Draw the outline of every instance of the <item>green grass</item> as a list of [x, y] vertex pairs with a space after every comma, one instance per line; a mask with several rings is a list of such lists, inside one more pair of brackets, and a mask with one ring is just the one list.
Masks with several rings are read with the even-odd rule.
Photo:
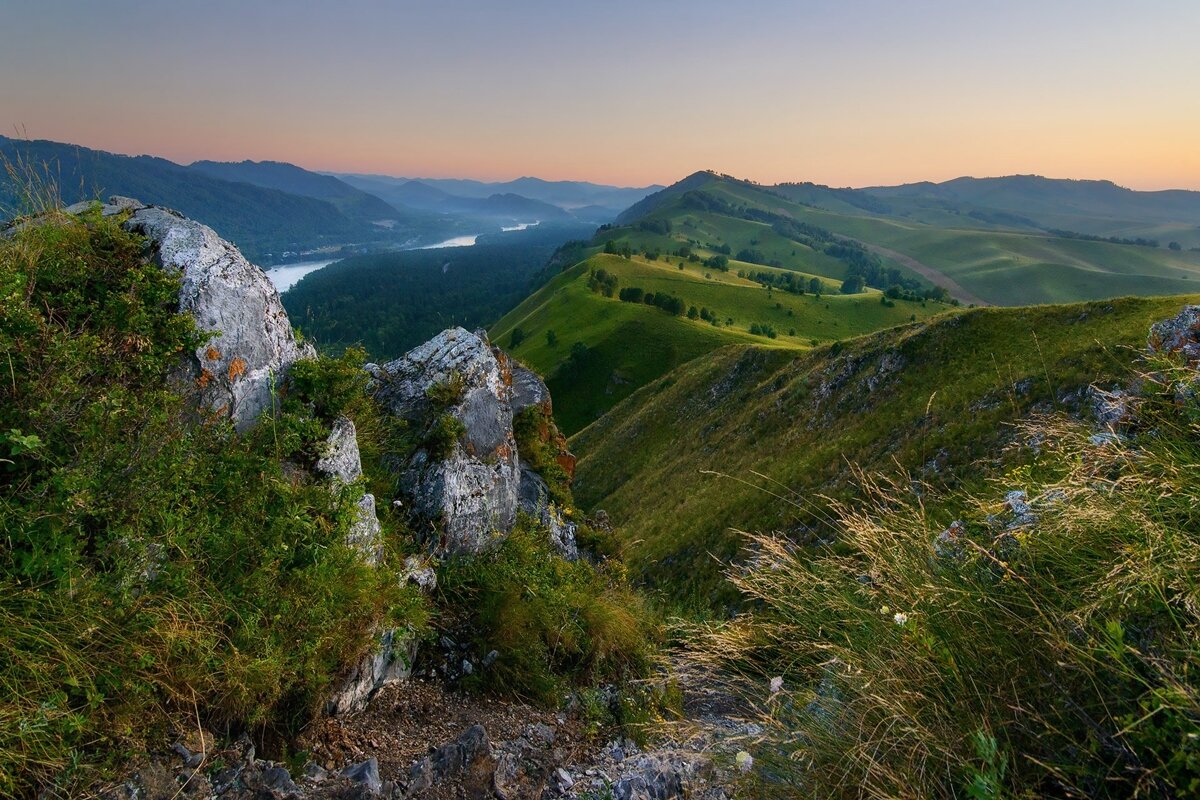
[[[745, 537], [756, 558], [729, 578], [748, 602], [747, 612], [728, 622], [690, 626], [679, 632], [688, 675], [705, 675], [756, 709], [765, 734], [749, 745], [760, 769], [755, 777], [761, 796], [839, 798], [1195, 797], [1200, 790], [1200, 686], [1200, 643], [1199, 409], [1194, 391], [1195, 368], [1161, 356], [1146, 363], [1127, 353], [1129, 367], [1146, 373], [1117, 441], [1096, 442], [1091, 423], [1052, 413], [1016, 428], [1017, 437], [1043, 443], [1032, 461], [971, 492], [917, 493], [907, 480], [887, 481], [860, 472], [853, 500], [830, 508], [830, 544], [798, 547], [788, 537], [762, 534]], [[1002, 501], [1010, 489], [1024, 490], [1034, 512], [1022, 519]]]
[[[943, 490], [979, 480], [1002, 466], [1001, 447], [1015, 437], [1008, 424], [1036, 408], [1080, 408], [1082, 386], [1125, 379], [1131, 370], [1128, 348], [1143, 344], [1150, 323], [1173, 315], [1188, 298], [1172, 297], [1013, 309], [975, 309], [809, 351], [733, 345], [686, 364], [638, 391], [570, 441], [579, 458], [575, 495], [584, 508], [605, 508], [623, 531], [632, 570], [647, 584], [660, 590], [667, 603], [708, 613], [734, 598], [720, 576], [738, 553], [741, 539], [732, 529], [782, 531], [800, 541], [819, 538], [829, 510], [826, 496], [847, 499], [856, 492], [852, 463], [868, 469], [905, 470]], [[773, 494], [800, 499], [800, 507], [773, 498]]]
[[[652, 261], [639, 257], [627, 260], [619, 256], [598, 254], [561, 273], [493, 326], [489, 335], [502, 347], [510, 348], [513, 329], [520, 328], [527, 337], [511, 351], [516, 357], [549, 378], [558, 424], [568, 434], [578, 431], [641, 386], [685, 362], [729, 344], [745, 343], [796, 350], [907, 322], [945, 311], [946, 305], [897, 300], [894, 306], [882, 306], [880, 293], [872, 290], [856, 295], [836, 294], [840, 282], [822, 279], [830, 292], [820, 297], [768, 290], [736, 274], [738, 270], [777, 271], [770, 268], [733, 261], [727, 273], [674, 257]], [[710, 309], [722, 323], [718, 328], [705, 321], [678, 317], [644, 304], [629, 303], [591, 291], [586, 284], [590, 270], [603, 269], [617, 276], [620, 288], [636, 286], [653, 293], [663, 292], [682, 298], [686, 304]], [[572, 346], [578, 341], [590, 348], [586, 359], [575, 369], [568, 364]], [[774, 340], [748, 332], [753, 324], [770, 324], [779, 334]], [[551, 329], [558, 335], [557, 345], [550, 346], [545, 335]]]

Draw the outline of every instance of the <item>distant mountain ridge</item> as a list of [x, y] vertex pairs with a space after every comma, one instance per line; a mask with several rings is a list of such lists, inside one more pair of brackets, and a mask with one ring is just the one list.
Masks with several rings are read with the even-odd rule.
[[1081, 180], [1048, 178], [1036, 175], [1013, 175], [987, 178], [962, 177], [938, 183], [922, 182], [892, 186], [868, 187], [860, 190], [882, 198], [909, 198], [971, 203], [980, 206], [1027, 214], [1046, 213], [1074, 213], [1145, 221], [1169, 218], [1200, 221], [1200, 192], [1187, 190], [1140, 191], [1122, 187], [1108, 180]]
[[348, 216], [369, 221], [382, 220], [400, 220], [412, 215], [408, 210], [404, 213], [375, 196], [354, 187], [334, 177], [308, 171], [287, 162], [266, 161], [258, 162], [248, 160], [240, 162], [195, 161], [187, 167], [224, 180], [246, 183], [328, 201]]
[[[174, 208], [190, 217], [203, 221], [244, 249], [253, 258], [260, 259], [269, 254], [290, 250], [297, 251], [378, 238], [382, 230], [361, 219], [349, 218], [333, 202], [241, 181], [231, 181], [157, 157], [120, 155], [74, 145], [43, 140], [30, 141], [0, 138], [0, 156], [33, 172], [36, 177], [53, 181], [65, 204], [117, 194]], [[21, 210], [21, 188], [0, 175], [0, 204], [9, 214]]]
[[505, 182], [488, 182], [466, 179], [410, 178], [370, 174], [350, 174], [330, 173], [350, 184], [395, 201], [403, 200], [414, 207], [434, 209], [467, 199], [483, 200], [498, 195], [515, 195], [549, 204], [569, 212], [585, 209], [582, 216], [590, 219], [601, 213], [609, 222], [621, 211], [650, 194], [665, 188], [659, 185], [643, 187], [622, 187], [579, 181], [550, 181], [533, 177], [524, 177]]

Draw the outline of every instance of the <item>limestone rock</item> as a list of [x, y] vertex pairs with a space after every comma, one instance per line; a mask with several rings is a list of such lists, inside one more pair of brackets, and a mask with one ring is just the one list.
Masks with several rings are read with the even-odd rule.
[[[115, 195], [100, 207], [103, 215], [131, 214], [122, 226], [147, 238], [150, 257], [163, 268], [178, 275], [182, 281], [178, 309], [193, 316], [200, 330], [220, 334], [191, 354], [179, 378], [192, 383], [202, 406], [230, 418], [240, 431], [250, 427], [263, 412], [274, 409], [274, 395], [288, 367], [298, 359], [316, 357], [311, 345], [298, 343], [277, 292], [263, 270], [247, 261], [235, 246], [219, 237], [213, 229], [171, 210]], [[65, 210], [79, 214], [91, 204], [80, 203]]]
[[418, 644], [417, 639], [404, 629], [387, 629], [380, 633], [376, 644], [371, 650], [354, 668], [326, 703], [325, 712], [333, 717], [353, 713], [363, 709], [377, 690], [388, 684], [408, 679], [411, 675]]
[[1151, 328], [1148, 340], [1148, 349], [1154, 353], [1169, 353], [1182, 352], [1190, 363], [1200, 362], [1200, 306], [1190, 305], [1185, 307], [1176, 317], [1156, 323]]
[[429, 445], [422, 445], [399, 466], [410, 513], [437, 526], [441, 535], [436, 548], [439, 552], [479, 552], [490, 542], [492, 532], [509, 532], [515, 519], [520, 472], [512, 427], [511, 378], [507, 356], [495, 353], [485, 338], [460, 328], [447, 330], [393, 362], [372, 369], [372, 386], [376, 399], [393, 414], [425, 428], [435, 425], [446, 414], [461, 424], [462, 433], [446, 453], [436, 454]]
[[514, 363], [512, 367], [512, 408], [515, 415], [526, 408], [536, 406], [548, 413], [552, 411], [551, 396], [547, 386], [539, 375], [521, 364]]
[[264, 411], [273, 410], [275, 393], [288, 367], [296, 360], [315, 357], [313, 346], [298, 344], [276, 289], [261, 269], [249, 263], [233, 245], [219, 237], [212, 229], [169, 210], [151, 206], [134, 210], [124, 227], [148, 238], [153, 258], [165, 269], [179, 274], [182, 281], [179, 309], [192, 315], [201, 330], [220, 332], [217, 338], [194, 352], [190, 367], [202, 403], [217, 412], [227, 414], [241, 431], [250, 426]]
[[568, 560], [578, 560], [579, 554], [576, 539], [577, 524], [566, 520], [561, 509], [551, 499], [548, 485], [538, 474], [527, 467], [522, 466], [519, 493], [519, 509], [541, 522], [549, 530], [551, 541], [560, 554]]
[[[339, 417], [335, 421], [323, 455], [316, 464], [316, 472], [338, 484], [347, 485], [362, 478], [363, 473], [354, 423], [346, 417]], [[372, 494], [366, 492], [360, 499], [347, 541], [361, 552], [368, 563], [375, 565], [381, 563], [383, 558], [382, 529], [377, 516], [375, 499]]]

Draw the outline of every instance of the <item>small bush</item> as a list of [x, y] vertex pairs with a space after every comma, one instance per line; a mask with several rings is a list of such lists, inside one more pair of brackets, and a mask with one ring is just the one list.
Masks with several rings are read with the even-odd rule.
[[643, 675], [648, 670], [656, 629], [644, 601], [630, 587], [617, 563], [597, 567], [585, 561], [567, 562], [556, 555], [546, 530], [524, 517], [497, 550], [482, 556], [451, 559], [444, 564], [438, 583], [441, 606], [459, 611], [455, 628], [472, 632], [478, 652], [499, 651], [497, 662], [479, 674], [484, 687], [516, 693], [545, 703], [557, 703], [566, 687], [592, 682], [619, 681]]

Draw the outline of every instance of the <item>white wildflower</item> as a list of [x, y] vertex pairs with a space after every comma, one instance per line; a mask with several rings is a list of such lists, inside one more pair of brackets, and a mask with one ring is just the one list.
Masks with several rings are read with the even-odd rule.
[[780, 676], [776, 676], [771, 679], [770, 684], [770, 694], [774, 695], [780, 692], [783, 686], [783, 678]]
[[736, 754], [735, 761], [738, 768], [743, 772], [749, 773], [753, 767], [754, 759], [747, 751], [740, 751]]
[[897, 612], [893, 617], [894, 623], [899, 626], [903, 626], [907, 624], [908, 620], [908, 615], [902, 612]]

